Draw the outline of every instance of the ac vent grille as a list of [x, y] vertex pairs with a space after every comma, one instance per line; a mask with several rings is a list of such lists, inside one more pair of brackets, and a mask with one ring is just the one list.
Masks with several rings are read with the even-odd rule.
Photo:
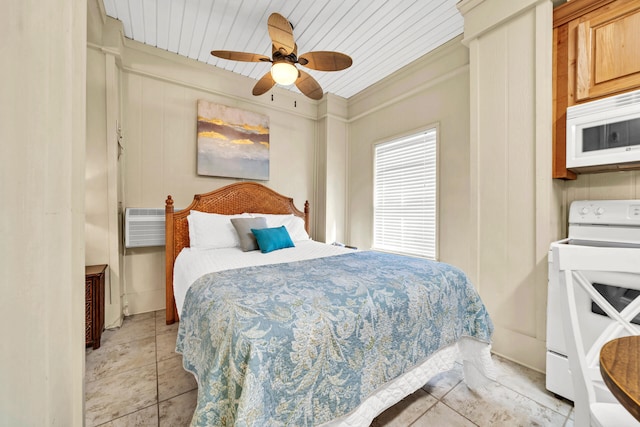
[[161, 208], [126, 208], [125, 213], [125, 248], [165, 246], [165, 210]]
[[128, 208], [130, 211], [130, 215], [141, 216], [162, 216], [164, 219], [165, 211], [165, 210], [160, 208]]

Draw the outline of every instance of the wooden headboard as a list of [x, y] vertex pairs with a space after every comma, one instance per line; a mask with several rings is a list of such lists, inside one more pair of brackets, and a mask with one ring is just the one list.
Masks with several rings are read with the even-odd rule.
[[175, 260], [182, 249], [189, 246], [189, 234], [187, 217], [191, 210], [228, 215], [239, 214], [246, 212], [272, 214], [293, 214], [304, 219], [306, 232], [309, 233], [309, 204], [306, 200], [303, 213], [294, 206], [293, 199], [282, 195], [258, 183], [252, 182], [240, 182], [223, 187], [205, 194], [196, 194], [191, 204], [185, 209], [174, 212], [173, 200], [170, 194], [166, 201], [166, 320], [166, 324], [172, 324], [178, 319], [173, 290], [173, 269]]

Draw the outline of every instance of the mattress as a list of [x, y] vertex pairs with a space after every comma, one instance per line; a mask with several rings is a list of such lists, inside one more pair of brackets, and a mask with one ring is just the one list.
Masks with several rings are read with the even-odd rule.
[[178, 313], [182, 313], [182, 308], [187, 290], [200, 277], [207, 273], [252, 266], [283, 263], [337, 255], [353, 252], [353, 249], [321, 243], [311, 240], [295, 241], [295, 247], [266, 253], [255, 251], [244, 252], [238, 247], [204, 250], [184, 248], [176, 259], [174, 267], [174, 294]]

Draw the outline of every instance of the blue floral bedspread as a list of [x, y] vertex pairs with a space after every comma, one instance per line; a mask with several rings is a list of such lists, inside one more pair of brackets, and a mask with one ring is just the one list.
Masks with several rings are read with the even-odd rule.
[[209, 274], [198, 279], [188, 291], [181, 317], [176, 350], [183, 354], [183, 367], [195, 375], [199, 384], [197, 405], [192, 422], [194, 426], [308, 426], [320, 424], [350, 412], [381, 385], [423, 361], [439, 349], [455, 343], [461, 336], [469, 336], [485, 342], [489, 341], [494, 327], [484, 306], [474, 288], [462, 271], [448, 264], [370, 251], [282, 264], [252, 267]]

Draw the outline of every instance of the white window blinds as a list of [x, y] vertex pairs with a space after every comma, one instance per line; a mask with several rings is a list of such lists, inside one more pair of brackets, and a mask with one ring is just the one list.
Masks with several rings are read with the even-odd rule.
[[436, 129], [434, 128], [407, 137], [375, 145], [374, 176], [374, 249], [416, 255], [432, 259], [437, 258], [437, 176]]

